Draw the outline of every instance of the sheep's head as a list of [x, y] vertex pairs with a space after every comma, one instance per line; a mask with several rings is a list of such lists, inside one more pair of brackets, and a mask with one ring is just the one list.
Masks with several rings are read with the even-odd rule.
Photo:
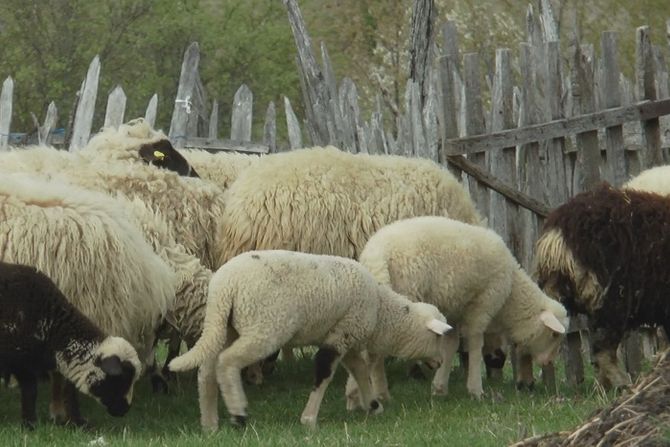
[[139, 156], [145, 163], [176, 172], [182, 176], [199, 177], [196, 171], [189, 163], [172, 145], [168, 139], [162, 139], [155, 142], [144, 144], [139, 148]]
[[551, 362], [558, 353], [562, 339], [569, 325], [569, 320], [565, 308], [557, 302], [553, 302], [556, 304], [544, 310], [527, 322], [530, 330], [530, 337], [523, 343], [518, 346], [518, 351], [519, 355], [530, 355], [535, 362], [543, 366]]
[[81, 391], [91, 396], [105, 406], [110, 415], [117, 417], [125, 415], [129, 409], [132, 401], [133, 387], [141, 372], [141, 365], [135, 350], [125, 339], [117, 337], [107, 337], [99, 346], [94, 356], [84, 384]]
[[410, 325], [409, 332], [405, 334], [407, 336], [400, 338], [400, 346], [397, 346], [398, 351], [394, 355], [405, 358], [440, 360], [443, 340], [443, 335], [453, 328], [447, 322], [443, 314], [433, 305], [425, 303], [408, 301], [407, 305], [402, 308], [409, 318]]

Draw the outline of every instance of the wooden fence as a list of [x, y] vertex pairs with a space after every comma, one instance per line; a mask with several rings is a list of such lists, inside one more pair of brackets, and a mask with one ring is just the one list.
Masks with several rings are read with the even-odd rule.
[[[385, 128], [379, 96], [369, 121], [363, 120], [354, 83], [345, 77], [338, 85], [325, 45], [321, 44], [321, 65], [317, 61], [296, 0], [283, 0], [298, 49], [298, 65], [305, 104], [307, 133], [313, 144], [333, 144], [349, 151], [426, 157], [441, 163], [462, 177], [478, 207], [528, 271], [532, 269], [533, 247], [543, 220], [549, 210], [604, 179], [617, 186], [643, 169], [667, 162], [667, 154], [662, 145], [670, 113], [669, 78], [664, 49], [651, 43], [648, 26], [636, 28], [635, 80], [630, 81], [620, 72], [616, 33], [603, 33], [598, 57], [592, 45], [576, 42], [562, 58], [557, 26], [549, 0], [537, 0], [527, 11], [527, 42], [520, 43], [516, 60], [511, 49], [495, 49], [495, 72], [482, 75], [479, 53], [460, 54], [455, 24], [449, 21], [436, 28], [433, 0], [418, 0], [414, 2], [410, 74], [401, 111], [392, 129]], [[566, 358], [570, 382], [583, 381], [581, 330], [586, 329], [584, 318], [574, 318], [567, 340]], [[641, 362], [639, 334], [623, 353], [630, 372], [637, 373]], [[439, 29], [439, 34], [425, 31]]]
[[[218, 101], [207, 104], [206, 93], [201, 81], [198, 69], [200, 55], [198, 43], [194, 42], [186, 49], [181, 69], [179, 86], [176, 94], [168, 135], [176, 147], [195, 147], [210, 150], [227, 150], [262, 154], [276, 151], [290, 145], [277, 142], [276, 106], [272, 102], [267, 106], [262, 136], [252, 141], [253, 92], [245, 85], [240, 86], [233, 99], [230, 136], [227, 140], [219, 138], [218, 121]], [[26, 133], [10, 133], [14, 81], [9, 77], [4, 81], [0, 97], [0, 150], [6, 150], [9, 145], [19, 145], [29, 143], [44, 143], [74, 151], [84, 146], [90, 138], [98, 93], [98, 84], [101, 68], [101, 63], [97, 55], [90, 64], [86, 75], [77, 94], [75, 107], [65, 126], [65, 132], [56, 132], [58, 109], [51, 101], [41, 125], [33, 113], [34, 131]], [[116, 86], [107, 97], [103, 126], [117, 126], [125, 120], [126, 96], [121, 86]], [[284, 101], [291, 148], [301, 146], [300, 126], [288, 98], [284, 97]], [[158, 97], [155, 93], [149, 101], [144, 117], [152, 126], [156, 125]]]

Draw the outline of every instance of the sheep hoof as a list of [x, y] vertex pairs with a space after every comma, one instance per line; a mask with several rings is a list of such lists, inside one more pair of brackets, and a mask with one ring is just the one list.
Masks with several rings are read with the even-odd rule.
[[370, 406], [369, 413], [374, 415], [381, 414], [384, 410], [382, 405], [377, 399], [371, 401]]
[[517, 382], [516, 386], [517, 390], [522, 391], [526, 390], [530, 392], [534, 391], [534, 382], [524, 383], [526, 382]]
[[315, 429], [316, 427], [316, 418], [313, 416], [307, 416], [303, 415], [300, 420], [301, 424], [305, 426], [310, 429]]
[[247, 416], [241, 415], [235, 415], [231, 416], [231, 421], [232, 425], [238, 428], [244, 428], [246, 425], [247, 420]]
[[442, 385], [437, 386], [433, 385], [432, 387], [431, 394], [434, 396], [447, 396], [448, 394], [448, 388]]
[[473, 399], [478, 400], [482, 400], [483, 394], [483, 390], [481, 389], [468, 389], [469, 393]]
[[169, 390], [169, 386], [167, 382], [164, 378], [159, 375], [152, 375], [150, 379], [151, 381], [152, 390], [154, 394], [160, 393], [164, 394], [168, 394]]

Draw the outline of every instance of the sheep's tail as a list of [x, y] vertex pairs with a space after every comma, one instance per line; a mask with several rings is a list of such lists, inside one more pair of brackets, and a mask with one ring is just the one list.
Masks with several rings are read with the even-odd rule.
[[193, 347], [187, 352], [180, 356], [173, 359], [169, 364], [169, 370], [174, 371], [186, 371], [200, 366], [208, 359], [213, 357], [223, 350], [226, 340], [228, 319], [232, 311], [234, 292], [230, 285], [223, 282], [211, 281], [209, 289], [202, 334]]

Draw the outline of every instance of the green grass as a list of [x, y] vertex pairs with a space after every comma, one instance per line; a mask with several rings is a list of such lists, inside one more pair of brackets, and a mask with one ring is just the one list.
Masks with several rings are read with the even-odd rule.
[[[286, 445], [357, 445], [410, 446], [446, 444], [453, 446], [499, 446], [508, 444], [526, 436], [571, 428], [595, 409], [613, 397], [598, 393], [591, 380], [577, 389], [570, 389], [560, 383], [560, 395], [553, 394], [539, 385], [533, 393], [516, 391], [511, 382], [511, 372], [507, 371], [503, 382], [485, 382], [486, 397], [479, 403], [468, 397], [463, 373], [457, 369], [452, 375], [450, 394], [447, 398], [431, 398], [430, 382], [406, 378], [406, 363], [396, 362], [389, 365], [388, 372], [393, 400], [385, 405], [384, 414], [367, 417], [362, 411], [350, 412], [345, 411], [344, 394], [345, 371], [340, 368], [326, 394], [319, 417], [319, 429], [311, 432], [300, 425], [299, 418], [311, 388], [312, 378], [312, 363], [307, 359], [298, 359], [290, 364], [279, 362], [277, 370], [262, 386], [245, 386], [249, 402], [250, 423], [244, 431], [229, 427], [226, 410], [220, 399], [220, 432], [207, 436], [200, 433], [195, 374], [184, 374], [172, 383], [171, 395], [152, 395], [147, 379], [142, 379], [137, 385], [133, 407], [124, 418], [113, 418], [107, 415], [103, 408], [89, 398], [81, 396], [82, 411], [95, 428], [90, 431], [56, 426], [48, 420], [48, 384], [40, 385], [38, 428], [30, 433], [19, 427], [19, 389], [0, 389], [3, 404], [0, 408], [0, 445], [5, 446], [87, 446], [100, 437], [105, 439], [96, 445], [160, 446], [257, 445], [279, 446]], [[565, 374], [559, 369], [557, 376], [562, 379]]]

